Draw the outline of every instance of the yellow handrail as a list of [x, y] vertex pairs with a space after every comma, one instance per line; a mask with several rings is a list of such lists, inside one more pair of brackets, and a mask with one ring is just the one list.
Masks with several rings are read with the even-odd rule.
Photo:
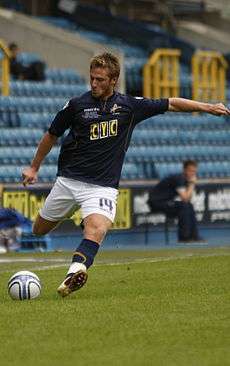
[[145, 97], [153, 98], [168, 97], [178, 97], [180, 88], [179, 75], [179, 58], [181, 53], [180, 50], [174, 49], [156, 49], [150, 57], [148, 61], [145, 65], [143, 69], [143, 93]]
[[0, 51], [4, 52], [3, 53], [3, 57], [1, 61], [2, 71], [2, 95], [4, 96], [8, 96], [10, 91], [9, 85], [10, 73], [9, 66], [9, 62], [10, 54], [8, 49], [2, 40], [0, 40]]
[[197, 51], [192, 58], [192, 67], [193, 85], [192, 87], [193, 99], [202, 101], [207, 102], [215, 102], [220, 101], [225, 102], [226, 98], [225, 96], [226, 86], [226, 70], [228, 66], [227, 62], [221, 53], [214, 51]]

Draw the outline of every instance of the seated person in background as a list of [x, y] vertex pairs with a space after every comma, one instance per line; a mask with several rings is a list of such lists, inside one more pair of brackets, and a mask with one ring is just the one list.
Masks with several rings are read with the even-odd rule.
[[[151, 191], [149, 201], [149, 205], [152, 212], [162, 212], [171, 217], [178, 217], [178, 241], [183, 242], [187, 242], [204, 241], [198, 234], [197, 222], [193, 206], [190, 201], [197, 181], [197, 163], [192, 160], [188, 160], [183, 163], [183, 172], [179, 174], [170, 175], [162, 179]], [[175, 200], [178, 196], [181, 200]]]
[[40, 81], [44, 81], [45, 79], [45, 65], [44, 63], [40, 61], [36, 61], [32, 62], [27, 66], [23, 65], [23, 63], [18, 60], [18, 56], [20, 52], [18, 45], [15, 43], [10, 43], [8, 47], [9, 47], [10, 55], [10, 74], [17, 80], [23, 80]]
[[31, 221], [21, 214], [13, 209], [0, 207], [0, 253], [3, 253], [19, 249], [21, 244], [20, 243], [22, 231], [22, 226], [31, 226]]

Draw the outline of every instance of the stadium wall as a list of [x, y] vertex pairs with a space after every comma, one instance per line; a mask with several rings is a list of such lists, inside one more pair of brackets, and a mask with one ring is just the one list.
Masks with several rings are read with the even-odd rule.
[[1, 38], [7, 42], [16, 42], [24, 52], [34, 52], [39, 54], [49, 67], [60, 68], [71, 68], [75, 69], [88, 81], [89, 67], [90, 60], [95, 54], [106, 50], [114, 53], [119, 57], [121, 64], [121, 74], [119, 84], [119, 89], [121, 92], [125, 92], [125, 87], [124, 64], [123, 54], [112, 48], [105, 47], [101, 44], [90, 41], [76, 34], [73, 34], [56, 27], [47, 24], [37, 19], [29, 17], [19, 13], [0, 8], [0, 32]]
[[[118, 203], [116, 219], [113, 228], [107, 236], [105, 243], [105, 247], [138, 246], [145, 245], [143, 246], [155, 245], [160, 246], [165, 245], [165, 217], [161, 214], [152, 214], [147, 203], [152, 183], [147, 183], [133, 185], [125, 183], [121, 185]], [[229, 244], [230, 226], [230, 184], [229, 180], [220, 180], [211, 182], [203, 181], [198, 185], [193, 198], [193, 202], [202, 235], [207, 238], [209, 244]], [[22, 213], [27, 217], [34, 221], [38, 211], [43, 205], [45, 198], [50, 190], [50, 186], [46, 185], [38, 185], [26, 189], [17, 185], [7, 185], [2, 187], [2, 203], [3, 207], [11, 207]], [[66, 220], [55, 230], [50, 234], [50, 244], [49, 249], [68, 249], [72, 250], [81, 236], [81, 231], [79, 225], [81, 221], [79, 210], [70, 220]], [[170, 227], [169, 244], [175, 245], [177, 240], [176, 235], [177, 228], [176, 221], [170, 223]]]

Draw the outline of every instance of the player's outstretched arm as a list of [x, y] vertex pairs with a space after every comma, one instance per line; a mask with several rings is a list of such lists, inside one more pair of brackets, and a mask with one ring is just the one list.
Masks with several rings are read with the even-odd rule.
[[178, 112], [204, 112], [219, 116], [224, 115], [230, 115], [230, 109], [227, 108], [224, 104], [220, 103], [215, 104], [207, 103], [200, 102], [182, 98], [169, 98], [169, 111]]
[[53, 146], [56, 142], [57, 140], [57, 136], [53, 135], [52, 135], [48, 132], [44, 134], [44, 135], [40, 141], [37, 150], [33, 159], [30, 166], [23, 169], [22, 173], [23, 185], [25, 186], [28, 184], [34, 184], [37, 180], [37, 174], [39, 169], [42, 162]]

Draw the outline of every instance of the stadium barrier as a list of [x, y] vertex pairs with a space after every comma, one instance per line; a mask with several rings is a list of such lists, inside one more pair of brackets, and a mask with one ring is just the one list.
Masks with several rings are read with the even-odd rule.
[[[129, 230], [142, 228], [144, 231], [147, 223], [156, 227], [164, 227], [165, 221], [165, 216], [159, 213], [151, 213], [148, 204], [148, 199], [152, 185], [150, 182], [144, 185], [139, 185], [123, 184], [119, 191], [116, 219], [112, 229], [119, 230]], [[215, 183], [201, 183], [197, 185], [195, 194], [193, 196], [193, 202], [197, 217], [199, 223], [211, 225], [230, 223], [230, 181], [224, 183], [217, 179]], [[14, 208], [32, 221], [34, 221], [40, 208], [43, 206], [45, 199], [50, 190], [51, 186], [45, 184], [25, 189], [24, 187], [9, 185], [2, 185], [2, 206], [6, 208]], [[79, 226], [81, 219], [80, 211], [77, 211], [72, 219], [77, 226]]]
[[228, 66], [227, 62], [221, 53], [214, 51], [197, 51], [192, 58], [192, 75], [193, 81], [192, 90], [193, 100], [199, 100], [205, 102], [215, 102], [220, 101], [225, 102], [226, 100], [225, 91], [226, 93], [226, 71]]
[[150, 57], [148, 61], [145, 65], [143, 71], [143, 93], [145, 97], [153, 98], [168, 97], [179, 97], [180, 90], [179, 69], [179, 58], [181, 54], [180, 50], [174, 49], [156, 49]]
[[0, 57], [0, 63], [1, 75], [2, 83], [1, 94], [4, 96], [8, 96], [10, 91], [9, 82], [10, 77], [9, 74], [9, 59], [10, 57], [8, 48], [6, 46], [2, 40], [0, 40]]

